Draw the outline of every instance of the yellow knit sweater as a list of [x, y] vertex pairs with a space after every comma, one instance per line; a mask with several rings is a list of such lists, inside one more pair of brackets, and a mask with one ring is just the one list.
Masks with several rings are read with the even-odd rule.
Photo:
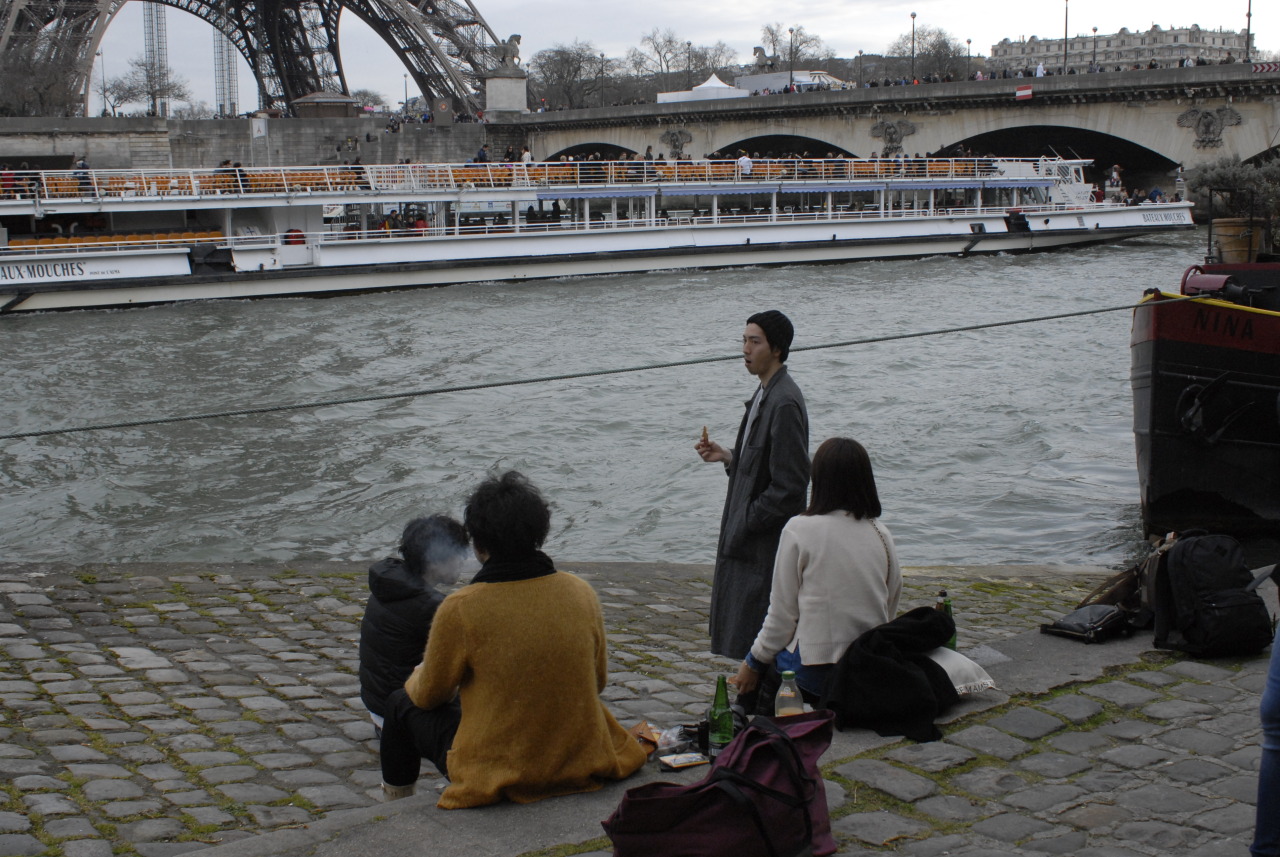
[[528, 580], [470, 585], [447, 597], [435, 615], [423, 660], [404, 684], [408, 695], [419, 708], [434, 708], [461, 694], [462, 720], [447, 761], [451, 782], [437, 804], [446, 809], [480, 806], [504, 799], [525, 803], [548, 797], [598, 789], [602, 779], [621, 779], [635, 772], [646, 762], [646, 753], [609, 712], [598, 697], [607, 680], [607, 650], [601, 609], [592, 587], [573, 575], [560, 572]]

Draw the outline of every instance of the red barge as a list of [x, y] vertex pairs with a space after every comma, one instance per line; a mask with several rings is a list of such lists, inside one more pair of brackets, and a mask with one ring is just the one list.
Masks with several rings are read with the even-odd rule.
[[1280, 261], [1198, 264], [1184, 272], [1179, 295], [1151, 290], [1134, 313], [1131, 341], [1134, 423], [1144, 534], [1160, 534], [1196, 527], [1242, 536], [1280, 534]]

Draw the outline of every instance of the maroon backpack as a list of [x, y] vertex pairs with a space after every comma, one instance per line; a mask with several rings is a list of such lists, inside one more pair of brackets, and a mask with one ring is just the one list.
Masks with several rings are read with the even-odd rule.
[[706, 778], [694, 784], [651, 783], [628, 790], [614, 813], [602, 825], [614, 844], [614, 857], [822, 857], [834, 853], [838, 847], [831, 833], [825, 789], [817, 762], [832, 740], [834, 714], [828, 710], [779, 718], [757, 717], [719, 754]]

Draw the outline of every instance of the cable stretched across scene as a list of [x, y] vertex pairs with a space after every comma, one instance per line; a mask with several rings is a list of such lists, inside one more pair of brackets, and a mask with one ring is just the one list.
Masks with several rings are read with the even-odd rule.
[[[269, 405], [204, 413], [0, 434], [0, 440], [13, 440], [57, 435], [131, 428], [363, 403], [564, 381], [741, 360], [741, 353], [693, 358], [684, 360], [609, 369], [600, 369], [527, 378], [412, 390], [288, 404]], [[1132, 311], [1145, 305], [1140, 303], [1089, 309], [1032, 317], [982, 323], [925, 331], [863, 338], [791, 348], [791, 353], [827, 350], [1035, 323], [1124, 311]], [[1188, 300], [1199, 296], [1177, 296], [1164, 302]]]

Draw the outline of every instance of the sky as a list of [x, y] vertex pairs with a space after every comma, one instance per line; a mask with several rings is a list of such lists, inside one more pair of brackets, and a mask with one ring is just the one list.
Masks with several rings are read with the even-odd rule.
[[[690, 8], [708, 6], [681, 0], [652, 0], [620, 7], [603, 0], [472, 0], [499, 39], [521, 34], [523, 60], [544, 49], [581, 39], [611, 57], [621, 58], [649, 30], [671, 28], [680, 39], [699, 45], [723, 41], [738, 52], [739, 62], [749, 62], [763, 25], [803, 26], [841, 57], [854, 57], [858, 50], [881, 54], [894, 39], [911, 31], [910, 12], [916, 12], [916, 26], [940, 27], [959, 40], [972, 39], [973, 56], [990, 54], [990, 47], [1005, 38], [1061, 38], [1065, 25], [1070, 36], [1113, 33], [1126, 26], [1130, 31], [1198, 25], [1206, 29], [1244, 30], [1251, 0], [1231, 0], [1209, 4], [1187, 0], [1060, 0], [910, 0], [901, 4], [886, 0], [810, 0], [803, 4], [787, 4], [795, 11], [783, 14], [779, 4], [770, 0], [740, 0], [711, 14], [690, 14]], [[404, 98], [404, 68], [385, 45], [351, 14], [340, 21], [340, 46], [349, 89], [372, 89], [394, 107]], [[194, 16], [171, 7], [166, 9], [170, 65], [189, 85], [195, 101], [214, 102], [212, 29]], [[128, 2], [113, 21], [101, 46], [108, 78], [124, 75], [129, 59], [143, 53], [142, 3]], [[1280, 49], [1280, 4], [1272, 0], [1252, 1], [1252, 28], [1255, 47], [1264, 50]], [[256, 89], [246, 63], [241, 62], [241, 109], [256, 108]], [[93, 95], [90, 112], [99, 112], [102, 104]], [[102, 66], [94, 66], [94, 80], [101, 80]]]

